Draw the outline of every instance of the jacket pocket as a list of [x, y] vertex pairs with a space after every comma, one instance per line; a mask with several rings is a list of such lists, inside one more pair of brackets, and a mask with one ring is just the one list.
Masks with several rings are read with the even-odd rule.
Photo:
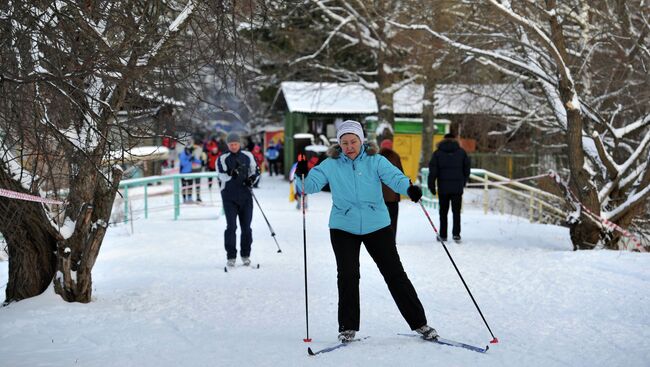
[[333, 204], [333, 210], [336, 215], [341, 215], [346, 216], [351, 209], [351, 207], [341, 207], [335, 204]]

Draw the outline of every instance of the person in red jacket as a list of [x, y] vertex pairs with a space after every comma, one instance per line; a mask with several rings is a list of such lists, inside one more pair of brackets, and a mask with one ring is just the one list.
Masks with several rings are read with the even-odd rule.
[[[217, 172], [216, 166], [216, 162], [222, 153], [219, 149], [218, 143], [214, 140], [211, 140], [206, 147], [207, 153], [206, 151], [207, 159], [207, 171], [212, 172]], [[211, 190], [213, 178], [209, 176], [208, 181], [209, 190], [210, 188]]]

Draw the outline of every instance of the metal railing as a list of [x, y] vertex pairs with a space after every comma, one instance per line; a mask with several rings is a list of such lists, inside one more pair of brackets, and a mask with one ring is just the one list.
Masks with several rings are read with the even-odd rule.
[[[536, 218], [541, 218], [546, 214], [558, 221], [564, 221], [567, 217], [568, 213], [559, 207], [564, 199], [555, 195], [532, 186], [524, 184], [520, 181], [514, 180], [483, 169], [472, 169], [470, 176], [470, 180], [478, 181], [483, 189], [483, 205], [484, 213], [488, 213], [489, 203], [490, 187], [495, 188], [500, 192], [510, 193], [520, 200], [525, 202], [528, 207], [528, 217], [529, 221], [534, 222]], [[503, 212], [502, 205], [499, 211]], [[504, 199], [499, 201], [503, 203]]]
[[143, 187], [144, 213], [144, 217], [148, 219], [149, 209], [149, 187], [153, 184], [157, 184], [168, 181], [172, 181], [173, 209], [174, 214], [173, 219], [177, 220], [180, 215], [181, 201], [181, 192], [182, 188], [181, 183], [181, 179], [192, 180], [203, 178], [213, 178], [216, 186], [218, 187], [217, 172], [197, 172], [199, 173], [178, 174], [155, 176], [151, 176], [143, 178], [129, 179], [121, 181], [118, 187], [122, 195], [124, 214], [124, 222], [129, 222], [130, 206], [130, 202], [129, 191], [138, 187]]
[[[560, 197], [537, 188], [523, 183], [519, 180], [514, 180], [483, 169], [471, 169], [470, 180], [478, 183], [471, 184], [471, 186], [483, 188], [483, 211], [487, 215], [490, 205], [490, 195], [495, 195], [494, 191], [490, 188], [496, 189], [499, 196], [499, 212], [504, 213], [505, 193], [511, 194], [520, 202], [527, 206], [529, 221], [534, 222], [536, 218], [540, 221], [545, 215], [558, 222], [564, 221], [567, 217], [568, 213], [560, 207], [564, 200]], [[429, 174], [428, 168], [423, 168], [421, 171], [423, 195], [423, 203], [431, 207], [437, 208], [438, 204], [437, 197], [433, 196], [427, 187], [428, 174]]]

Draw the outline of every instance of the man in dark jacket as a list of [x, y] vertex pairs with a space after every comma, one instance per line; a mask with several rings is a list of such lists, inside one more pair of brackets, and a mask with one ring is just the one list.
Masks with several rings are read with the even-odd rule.
[[[391, 222], [391, 226], [393, 230], [394, 238], [396, 237], [397, 223], [399, 209], [400, 195], [392, 190], [386, 185], [382, 183], [382, 190], [384, 201], [388, 209]], [[380, 144], [379, 154], [383, 156], [403, 173], [400, 155], [392, 149], [393, 145], [392, 141], [388, 139], [384, 139]]]
[[252, 220], [253, 202], [251, 190], [259, 175], [259, 169], [252, 154], [247, 151], [242, 151], [239, 134], [232, 132], [227, 136], [228, 151], [219, 157], [217, 166], [221, 185], [221, 193], [227, 225], [224, 235], [224, 244], [227, 255], [227, 266], [234, 267], [237, 253], [236, 242], [237, 217], [239, 217], [241, 228], [240, 253], [241, 259], [245, 266], [251, 265], [250, 257], [252, 241], [252, 230], [250, 226]]
[[446, 134], [443, 140], [438, 144], [438, 148], [433, 154], [429, 164], [428, 188], [434, 196], [437, 191], [439, 196], [440, 236], [443, 241], [446, 241], [448, 225], [447, 216], [451, 202], [453, 218], [453, 226], [452, 231], [453, 239], [457, 242], [461, 240], [460, 234], [461, 230], [460, 215], [462, 200], [463, 189], [469, 179], [470, 169], [470, 159], [466, 153], [461, 147], [453, 134]]

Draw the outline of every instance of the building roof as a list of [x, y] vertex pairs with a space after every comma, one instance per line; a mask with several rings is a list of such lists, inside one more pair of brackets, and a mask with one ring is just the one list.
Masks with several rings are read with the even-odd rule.
[[[281, 83], [275, 103], [282, 99], [286, 105], [286, 109], [290, 112], [325, 114], [375, 114], [379, 111], [374, 94], [369, 90], [356, 83], [299, 82], [289, 81]], [[435, 102], [434, 111], [437, 115], [454, 114], [490, 114], [509, 115], [518, 114], [518, 110], [525, 110], [525, 102], [528, 98], [528, 94], [521, 85], [499, 84], [479, 85], [446, 84], [437, 86], [435, 93]], [[394, 94], [394, 110], [396, 115], [420, 115], [422, 111], [422, 104], [424, 89], [422, 85], [416, 84], [409, 84]]]

